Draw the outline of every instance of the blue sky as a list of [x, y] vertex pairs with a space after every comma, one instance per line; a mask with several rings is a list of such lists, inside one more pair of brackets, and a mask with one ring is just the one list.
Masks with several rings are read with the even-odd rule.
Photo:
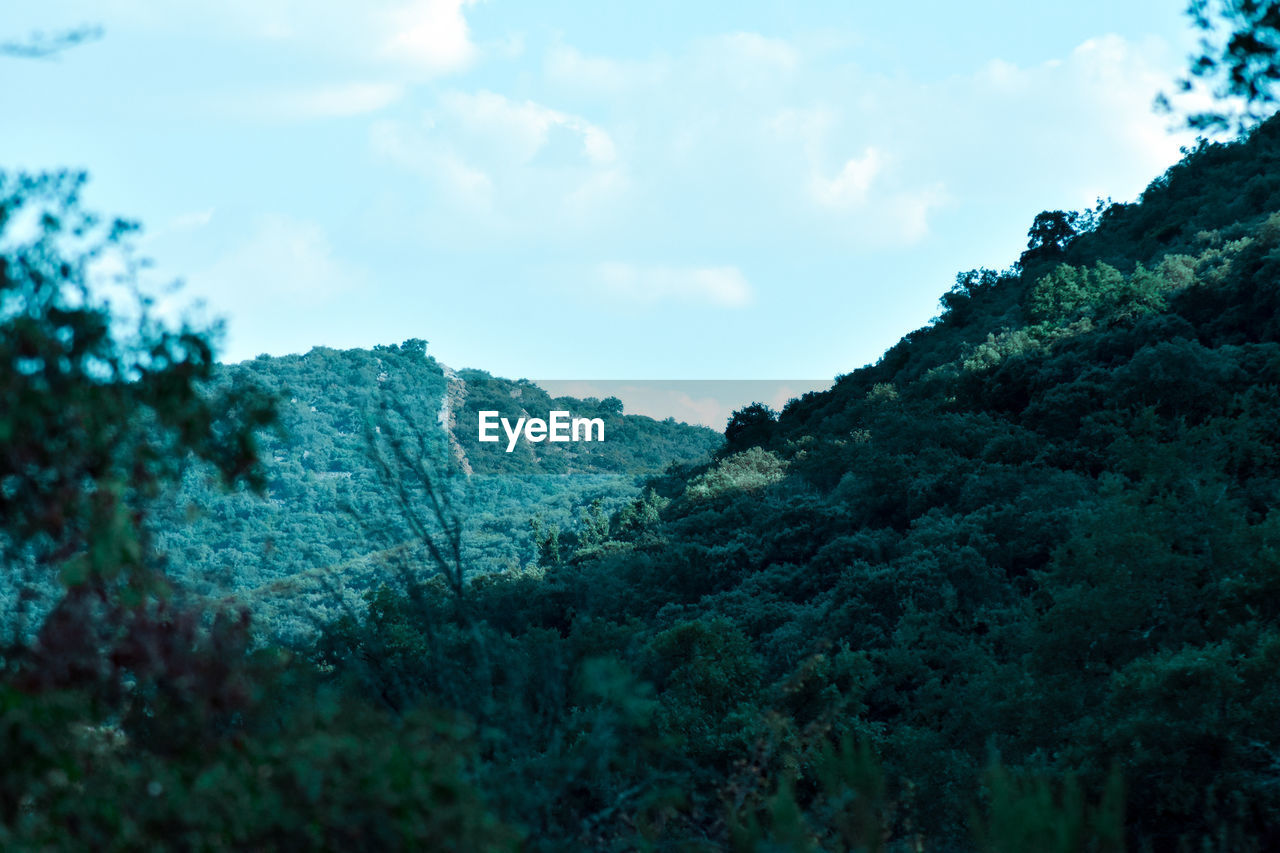
[[1150, 110], [1152, 97], [1182, 71], [1193, 40], [1181, 2], [865, 3], [510, 2], [506, 0], [189, 0], [5, 1], [0, 40], [90, 22], [104, 26], [104, 38], [49, 61], [0, 59], [0, 167], [85, 167], [93, 176], [88, 199], [98, 210], [139, 219], [159, 276], [185, 280], [181, 299], [227, 321], [225, 359], [426, 338], [441, 361], [514, 377], [577, 379], [825, 379], [873, 361], [904, 333], [928, 322], [957, 271], [1015, 261], [1038, 210], [1089, 206], [1098, 195], [1131, 200], [1192, 141]]

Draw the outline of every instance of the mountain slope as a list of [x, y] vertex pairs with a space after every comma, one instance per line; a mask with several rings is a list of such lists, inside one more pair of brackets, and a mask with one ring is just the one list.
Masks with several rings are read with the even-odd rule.
[[[610, 513], [637, 494], [637, 480], [666, 466], [702, 459], [721, 442], [713, 430], [623, 414], [617, 401], [553, 399], [530, 381], [513, 382], [473, 370], [452, 371], [426, 354], [424, 341], [410, 341], [401, 346], [342, 351], [318, 348], [303, 356], [265, 357], [226, 368], [226, 381], [249, 381], [281, 396], [281, 430], [264, 438], [262, 454], [268, 461], [265, 501], [251, 494], [223, 495], [200, 470], [189, 471], [179, 495], [165, 499], [170, 508], [156, 517], [157, 545], [167, 556], [170, 574], [191, 590], [209, 597], [246, 598], [252, 605], [263, 633], [294, 640], [349, 609], [363, 606], [363, 591], [397, 579], [415, 536], [373, 454], [386, 451], [386, 429], [401, 428], [456, 511], [464, 531], [462, 557], [468, 573], [520, 570], [534, 559], [536, 548], [531, 521], [570, 532], [582, 523], [590, 507]], [[543, 417], [554, 407], [605, 420], [606, 441], [587, 446], [521, 442], [514, 453], [476, 440], [477, 410], [497, 409], [514, 419], [521, 411]]]
[[[447, 696], [462, 711], [508, 721], [491, 760], [523, 781], [488, 780], [493, 795], [537, 838], [574, 839], [582, 820], [623, 847], [641, 825], [666, 842], [805, 839], [823, 850], [850, 844], [852, 802], [879, 816], [881, 831], [903, 845], [920, 832], [931, 850], [966, 846], [984, 769], [996, 758], [1015, 773], [1043, 780], [987, 788], [991, 810], [1033, 808], [1035, 828], [1091, 834], [1102, 849], [1118, 849], [1115, 774], [1124, 779], [1129, 843], [1141, 850], [1214, 843], [1226, 850], [1275, 847], [1280, 805], [1275, 768], [1280, 756], [1280, 512], [1280, 195], [1280, 124], [1273, 121], [1239, 144], [1200, 148], [1154, 183], [1137, 203], [1111, 208], [1087, 231], [1031, 247], [1019, 267], [960, 275], [937, 323], [906, 336], [880, 360], [734, 434], [715, 462], [652, 479], [648, 493], [612, 517], [609, 540], [578, 548], [539, 578], [494, 578], [474, 593], [489, 649], [504, 649], [501, 680], [460, 674], [438, 655], [422, 666], [440, 667], [423, 696]], [[425, 625], [422, 607], [386, 600], [377, 618], [344, 623], [330, 650], [372, 635], [393, 646]], [[594, 749], [589, 784], [549, 783], [549, 768], [579, 773], [558, 744], [586, 738]], [[413, 679], [416, 663], [371, 671], [338, 651], [339, 671], [363, 683]], [[839, 743], [872, 743], [890, 787], [871, 787], [855, 756]], [[1070, 776], [1101, 804], [1074, 812], [1049, 781]], [[681, 798], [628, 801], [625, 792], [656, 787], [676, 779]], [[513, 794], [514, 786], [550, 785], [546, 801]], [[470, 647], [459, 633], [449, 656]], [[1034, 835], [1006, 849], [1032, 849]]]

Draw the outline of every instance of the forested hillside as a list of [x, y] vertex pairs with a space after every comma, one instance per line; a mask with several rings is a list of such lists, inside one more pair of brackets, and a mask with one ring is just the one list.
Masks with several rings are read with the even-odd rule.
[[[502, 814], [530, 831], [531, 846], [668, 844], [749, 849], [949, 849], [979, 842], [1002, 850], [1122, 848], [1122, 826], [1133, 849], [1268, 849], [1279, 843], [1277, 788], [1279, 611], [1280, 374], [1280, 123], [1270, 122], [1242, 144], [1202, 146], [1152, 184], [1138, 203], [1038, 216], [1027, 251], [1012, 269], [960, 274], [934, 325], [907, 336], [876, 364], [842, 377], [833, 389], [794, 401], [776, 418], [761, 406], [739, 412], [716, 463], [653, 483], [647, 498], [613, 517], [607, 545], [570, 554], [542, 578], [504, 578], [475, 588], [465, 622], [396, 598], [331, 632], [325, 658], [354, 683], [413, 684], [411, 705], [454, 694], [457, 707], [503, 728], [485, 765]], [[491, 679], [441, 663], [465, 660], [477, 625], [503, 656]], [[409, 652], [406, 643], [454, 623], [443, 657]], [[395, 650], [376, 667], [351, 654], [372, 636]]]
[[[0, 707], [0, 844], [7, 849], [150, 849], [177, 837], [181, 849], [1244, 851], [1280, 848], [1280, 169], [1280, 120], [1236, 143], [1201, 145], [1130, 204], [1037, 216], [1024, 254], [1007, 269], [964, 272], [941, 298], [940, 316], [869, 365], [775, 412], [756, 404], [735, 414], [719, 447], [699, 430], [620, 416], [615, 401], [566, 402], [609, 419], [608, 445], [477, 454], [463, 443], [482, 407], [514, 414], [554, 404], [534, 386], [465, 371], [450, 377], [415, 340], [398, 347], [255, 361], [221, 372], [200, 335], [140, 326], [141, 347], [116, 342], [103, 311], [40, 288], [49, 280], [78, 282], [52, 237], [76, 205], [61, 183], [4, 184], [6, 198], [59, 211], [46, 234], [5, 254], [4, 376], [0, 490], [6, 562], [57, 571], [68, 590], [31, 643], [18, 638], [4, 651]], [[351, 588], [326, 610], [321, 582], [296, 609], [323, 624], [312, 636], [290, 628], [280, 606], [255, 612], [219, 595], [351, 560]], [[665, 459], [691, 460], [714, 448], [713, 456], [650, 475], [628, 499], [615, 485]], [[238, 493], [217, 498], [205, 480], [214, 474]], [[382, 573], [355, 558], [388, 554]], [[262, 432], [274, 398], [278, 433]]]
[[[414, 552], [415, 534], [395, 493], [405, 475], [387, 436], [399, 428], [425, 473], [438, 482], [457, 524], [465, 573], [520, 572], [537, 562], [538, 533], [570, 536], [615, 512], [639, 493], [638, 482], [670, 465], [704, 461], [722, 440], [713, 430], [622, 413], [622, 402], [551, 397], [531, 382], [500, 379], [478, 370], [450, 371], [428, 355], [426, 341], [414, 340], [369, 351], [316, 349], [303, 356], [266, 357], [221, 369], [219, 385], [250, 384], [279, 400], [277, 428], [261, 436], [265, 493], [224, 494], [207, 466], [190, 469], [176, 494], [164, 494], [151, 518], [168, 573], [190, 592], [249, 604], [259, 634], [292, 644], [314, 634], [316, 627], [361, 604], [364, 592], [397, 579], [423, 556]], [[545, 416], [555, 408], [605, 420], [606, 441], [591, 443], [520, 443], [508, 454], [505, 441], [483, 445], [476, 440], [478, 410], [497, 410], [514, 421], [520, 414]], [[430, 518], [430, 529], [442, 534], [441, 519]], [[380, 458], [398, 470], [382, 471]]]

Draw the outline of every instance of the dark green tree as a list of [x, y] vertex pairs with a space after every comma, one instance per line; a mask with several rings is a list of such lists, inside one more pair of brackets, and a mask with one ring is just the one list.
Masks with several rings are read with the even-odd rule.
[[[213, 375], [212, 330], [166, 325], [154, 317], [152, 301], [137, 284], [141, 265], [128, 243], [137, 226], [121, 220], [104, 222], [80, 207], [84, 174], [0, 175], [0, 231], [6, 238], [0, 260], [0, 534], [7, 549], [26, 549], [48, 564], [59, 564], [72, 586], [91, 579], [141, 581], [145, 557], [143, 523], [147, 502], [176, 477], [190, 454], [213, 464], [228, 482], [261, 483], [254, 433], [273, 419], [273, 401], [251, 388], [231, 385], [215, 393], [207, 386]], [[108, 304], [98, 285], [126, 294], [127, 304]]]
[[1021, 255], [1020, 266], [1024, 269], [1036, 264], [1057, 261], [1065, 255], [1066, 249], [1079, 232], [1077, 228], [1077, 215], [1073, 212], [1055, 210], [1042, 212], [1036, 215], [1028, 232], [1027, 250]]
[[777, 423], [777, 413], [766, 404], [758, 402], [753, 403], [733, 413], [725, 430], [726, 444], [723, 453], [733, 452], [764, 443], [771, 433], [772, 427]]

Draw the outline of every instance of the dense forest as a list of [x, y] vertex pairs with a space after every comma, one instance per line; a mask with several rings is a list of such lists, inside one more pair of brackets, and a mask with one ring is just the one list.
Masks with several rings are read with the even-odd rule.
[[[397, 490], [402, 474], [414, 471], [436, 482], [447, 496], [458, 533], [461, 563], [467, 575], [535, 570], [541, 540], [577, 537], [592, 524], [598, 526], [637, 494], [641, 481], [671, 465], [702, 461], [723, 439], [711, 429], [623, 414], [620, 400], [553, 398], [532, 382], [500, 379], [476, 370], [451, 371], [427, 354], [427, 342], [418, 339], [369, 351], [316, 349], [303, 356], [266, 357], [218, 370], [217, 386], [250, 385], [278, 401], [276, 428], [259, 436], [265, 490], [223, 494], [211, 469], [195, 467], [186, 472], [179, 489], [148, 514], [158, 553], [164, 556], [167, 572], [189, 592], [215, 600], [229, 598], [250, 606], [258, 635], [292, 645], [311, 639], [319, 625], [364, 604], [361, 596], [391, 572], [400, 575], [424, 559]], [[498, 411], [511, 418], [557, 409], [604, 420], [607, 441], [592, 443], [520, 443], [508, 454], [504, 445], [477, 442], [478, 411]], [[396, 443], [413, 443], [413, 462], [396, 458]]]
[[[133, 227], [83, 213], [78, 175], [0, 177], [0, 285], [0, 530], [10, 625], [0, 659], [0, 848], [18, 850], [985, 850], [990, 851], [1269, 850], [1280, 846], [1280, 119], [1230, 143], [1200, 143], [1132, 203], [1037, 215], [1025, 251], [1008, 269], [965, 271], [941, 298], [939, 317], [869, 364], [775, 412], [758, 403], [737, 411], [723, 434], [623, 415], [618, 400], [553, 400], [533, 384], [441, 367], [419, 342], [218, 366], [206, 330], [165, 326], [142, 298], [131, 312], [93, 301], [86, 283], [99, 257], [128, 250]], [[527, 445], [510, 454], [469, 443], [480, 409], [539, 413], [555, 405], [606, 418], [611, 440], [594, 447]]]

